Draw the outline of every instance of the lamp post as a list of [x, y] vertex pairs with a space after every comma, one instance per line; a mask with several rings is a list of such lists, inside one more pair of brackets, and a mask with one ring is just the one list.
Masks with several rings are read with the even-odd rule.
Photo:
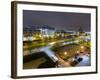
[[79, 47], [81, 48], [81, 52], [84, 52], [85, 47], [83, 46]]

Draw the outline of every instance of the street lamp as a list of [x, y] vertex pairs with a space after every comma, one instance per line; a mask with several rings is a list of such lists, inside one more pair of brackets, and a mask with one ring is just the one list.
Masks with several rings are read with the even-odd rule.
[[81, 52], [84, 52], [84, 46], [81, 46]]
[[76, 53], [79, 53], [81, 51], [76, 51]]
[[84, 46], [81, 46], [81, 49], [84, 49]]
[[67, 55], [67, 52], [64, 52], [64, 55]]

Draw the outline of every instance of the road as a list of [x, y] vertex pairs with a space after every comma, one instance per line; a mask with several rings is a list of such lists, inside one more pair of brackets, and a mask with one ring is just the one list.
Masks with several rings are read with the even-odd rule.
[[[34, 49], [30, 51], [27, 53], [27, 50], [26, 53], [29, 54], [35, 54], [33, 53], [42, 51], [46, 53], [54, 62], [58, 61], [59, 62], [59, 66], [62, 67], [67, 67], [71, 66], [70, 63], [70, 61], [65, 62], [67, 61], [65, 61], [55, 54], [55, 52], [53, 52], [50, 48], [56, 43], [58, 43], [63, 42], [60, 44], [64, 45], [68, 44], [77, 43], [77, 40], [72, 41], [68, 42], [64, 42], [64, 40], [60, 40], [62, 41], [52, 42], [50, 43], [46, 46], [39, 48]], [[81, 62], [76, 65], [77, 66], [85, 66], [90, 65], [89, 62], [90, 62], [89, 59], [91, 58], [84, 55], [79, 56], [83, 58], [83, 60]], [[26, 64], [29, 65], [29, 64], [30, 63]], [[33, 60], [33, 62], [34, 62], [34, 61]], [[32, 65], [31, 64], [31, 66], [32, 66]]]

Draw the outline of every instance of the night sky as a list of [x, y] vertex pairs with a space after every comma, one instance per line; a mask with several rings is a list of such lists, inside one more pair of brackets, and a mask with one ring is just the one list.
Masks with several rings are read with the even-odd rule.
[[84, 31], [90, 31], [90, 21], [91, 19], [90, 14], [86, 13], [76, 13], [62, 12], [53, 12], [49, 11], [51, 12], [45, 11], [39, 11], [23, 10], [23, 24], [24, 28], [32, 28], [34, 29], [35, 27], [39, 27], [43, 25], [47, 25], [53, 27], [57, 30], [64, 30], [69, 31], [67, 30], [76, 31], [81, 27], [83, 30]]

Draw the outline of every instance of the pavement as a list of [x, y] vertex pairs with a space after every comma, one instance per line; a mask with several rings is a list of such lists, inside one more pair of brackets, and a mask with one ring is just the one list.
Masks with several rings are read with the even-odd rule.
[[90, 56], [88, 55], [79, 55], [78, 58], [82, 58], [82, 62], [81, 60], [76, 66], [90, 66], [91, 65], [90, 61], [91, 63], [90, 58]]

